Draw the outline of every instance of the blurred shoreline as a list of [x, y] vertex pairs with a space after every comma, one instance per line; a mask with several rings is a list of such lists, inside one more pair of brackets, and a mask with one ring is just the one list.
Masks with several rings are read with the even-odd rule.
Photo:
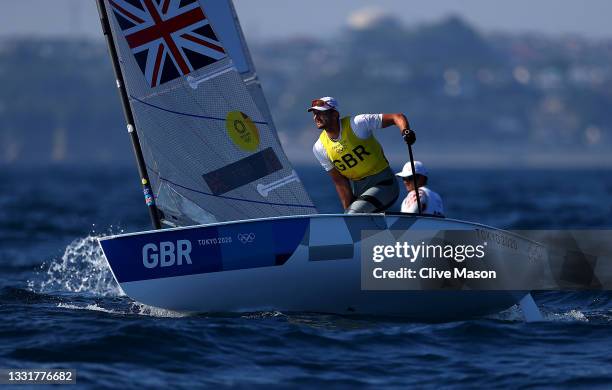
[[[520, 34], [482, 33], [459, 17], [450, 17], [436, 22], [409, 28], [391, 15], [382, 15], [325, 39], [291, 37], [252, 44], [250, 49], [282, 143], [290, 160], [297, 164], [316, 164], [311, 149], [318, 133], [304, 107], [313, 97], [331, 95], [338, 97], [342, 116], [368, 112], [405, 112], [417, 133], [416, 158], [438, 167], [555, 169], [612, 167], [609, 151], [612, 147], [612, 80], [612, 40], [590, 39], [573, 36], [554, 37], [538, 34]], [[122, 115], [108, 53], [102, 41], [38, 38], [0, 38], [0, 167], [16, 164], [133, 164], [133, 158]], [[376, 134], [392, 164], [399, 166], [405, 161], [406, 151], [395, 130], [381, 130]]]

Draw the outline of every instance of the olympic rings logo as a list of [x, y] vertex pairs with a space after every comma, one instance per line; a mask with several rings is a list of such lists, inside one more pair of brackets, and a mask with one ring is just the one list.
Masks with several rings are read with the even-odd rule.
[[255, 233], [239, 233], [237, 236], [238, 240], [243, 244], [245, 244], [253, 242], [255, 238]]

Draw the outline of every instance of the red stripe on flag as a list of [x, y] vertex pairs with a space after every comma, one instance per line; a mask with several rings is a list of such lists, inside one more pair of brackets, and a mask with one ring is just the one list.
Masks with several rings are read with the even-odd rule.
[[183, 54], [180, 52], [178, 48], [171, 39], [166, 41], [171, 52], [175, 60], [179, 66], [184, 75], [190, 73], [191, 71], [184, 58], [183, 59]]
[[[165, 22], [161, 20], [155, 9], [152, 15], [155, 21], [155, 25], [126, 36], [126, 40], [131, 48], [136, 48], [142, 45], [163, 37], [163, 35], [168, 35], [179, 30], [206, 19], [200, 7], [170, 19]], [[145, 0], [145, 4], [150, 4], [150, 0]], [[150, 6], [154, 8], [153, 4]]]
[[157, 85], [158, 76], [161, 65], [161, 63], [163, 55], [164, 48], [163, 44], [160, 43], [159, 45], [155, 63], [152, 79], [151, 86], [154, 87]]
[[155, 25], [149, 28], [142, 30], [131, 35], [125, 38], [132, 49], [146, 43], [150, 42], [156, 39], [163, 38], [183, 74], [190, 73], [190, 69], [172, 38], [171, 34], [181, 29], [196, 23], [204, 19], [204, 15], [202, 11], [199, 7], [190, 11], [174, 17], [165, 21], [162, 20], [157, 9], [151, 0], [144, 0], [144, 3], [152, 17], [154, 21]]

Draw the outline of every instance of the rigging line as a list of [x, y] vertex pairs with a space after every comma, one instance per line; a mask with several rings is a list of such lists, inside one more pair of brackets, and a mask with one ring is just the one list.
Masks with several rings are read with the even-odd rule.
[[[130, 99], [131, 98], [138, 102], [147, 106], [178, 115], [193, 117], [202, 119], [206, 119], [222, 121], [226, 122], [226, 118], [220, 118], [201, 115], [186, 113], [175, 111], [158, 106], [144, 101], [139, 99], [132, 95], [130, 95]], [[253, 123], [268, 125], [268, 123], [263, 121], [253, 121]]]
[[149, 167], [146, 168], [156, 174], [159, 179], [181, 188], [204, 195], [206, 195], [225, 199], [232, 200], [247, 202], [269, 205], [283, 206], [290, 207], [315, 208], [315, 206], [294, 204], [288, 204], [268, 202], [253, 200], [244, 199], [220, 195], [216, 195], [191, 188], [181, 185], [163, 177], [157, 172], [153, 169]]

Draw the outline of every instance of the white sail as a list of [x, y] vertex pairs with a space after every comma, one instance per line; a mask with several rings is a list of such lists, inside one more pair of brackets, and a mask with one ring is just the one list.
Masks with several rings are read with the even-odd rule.
[[112, 32], [146, 164], [159, 208], [168, 222], [178, 225], [285, 215], [299, 215], [316, 213], [315, 207], [282, 149], [232, 5], [230, 0], [105, 0]]

